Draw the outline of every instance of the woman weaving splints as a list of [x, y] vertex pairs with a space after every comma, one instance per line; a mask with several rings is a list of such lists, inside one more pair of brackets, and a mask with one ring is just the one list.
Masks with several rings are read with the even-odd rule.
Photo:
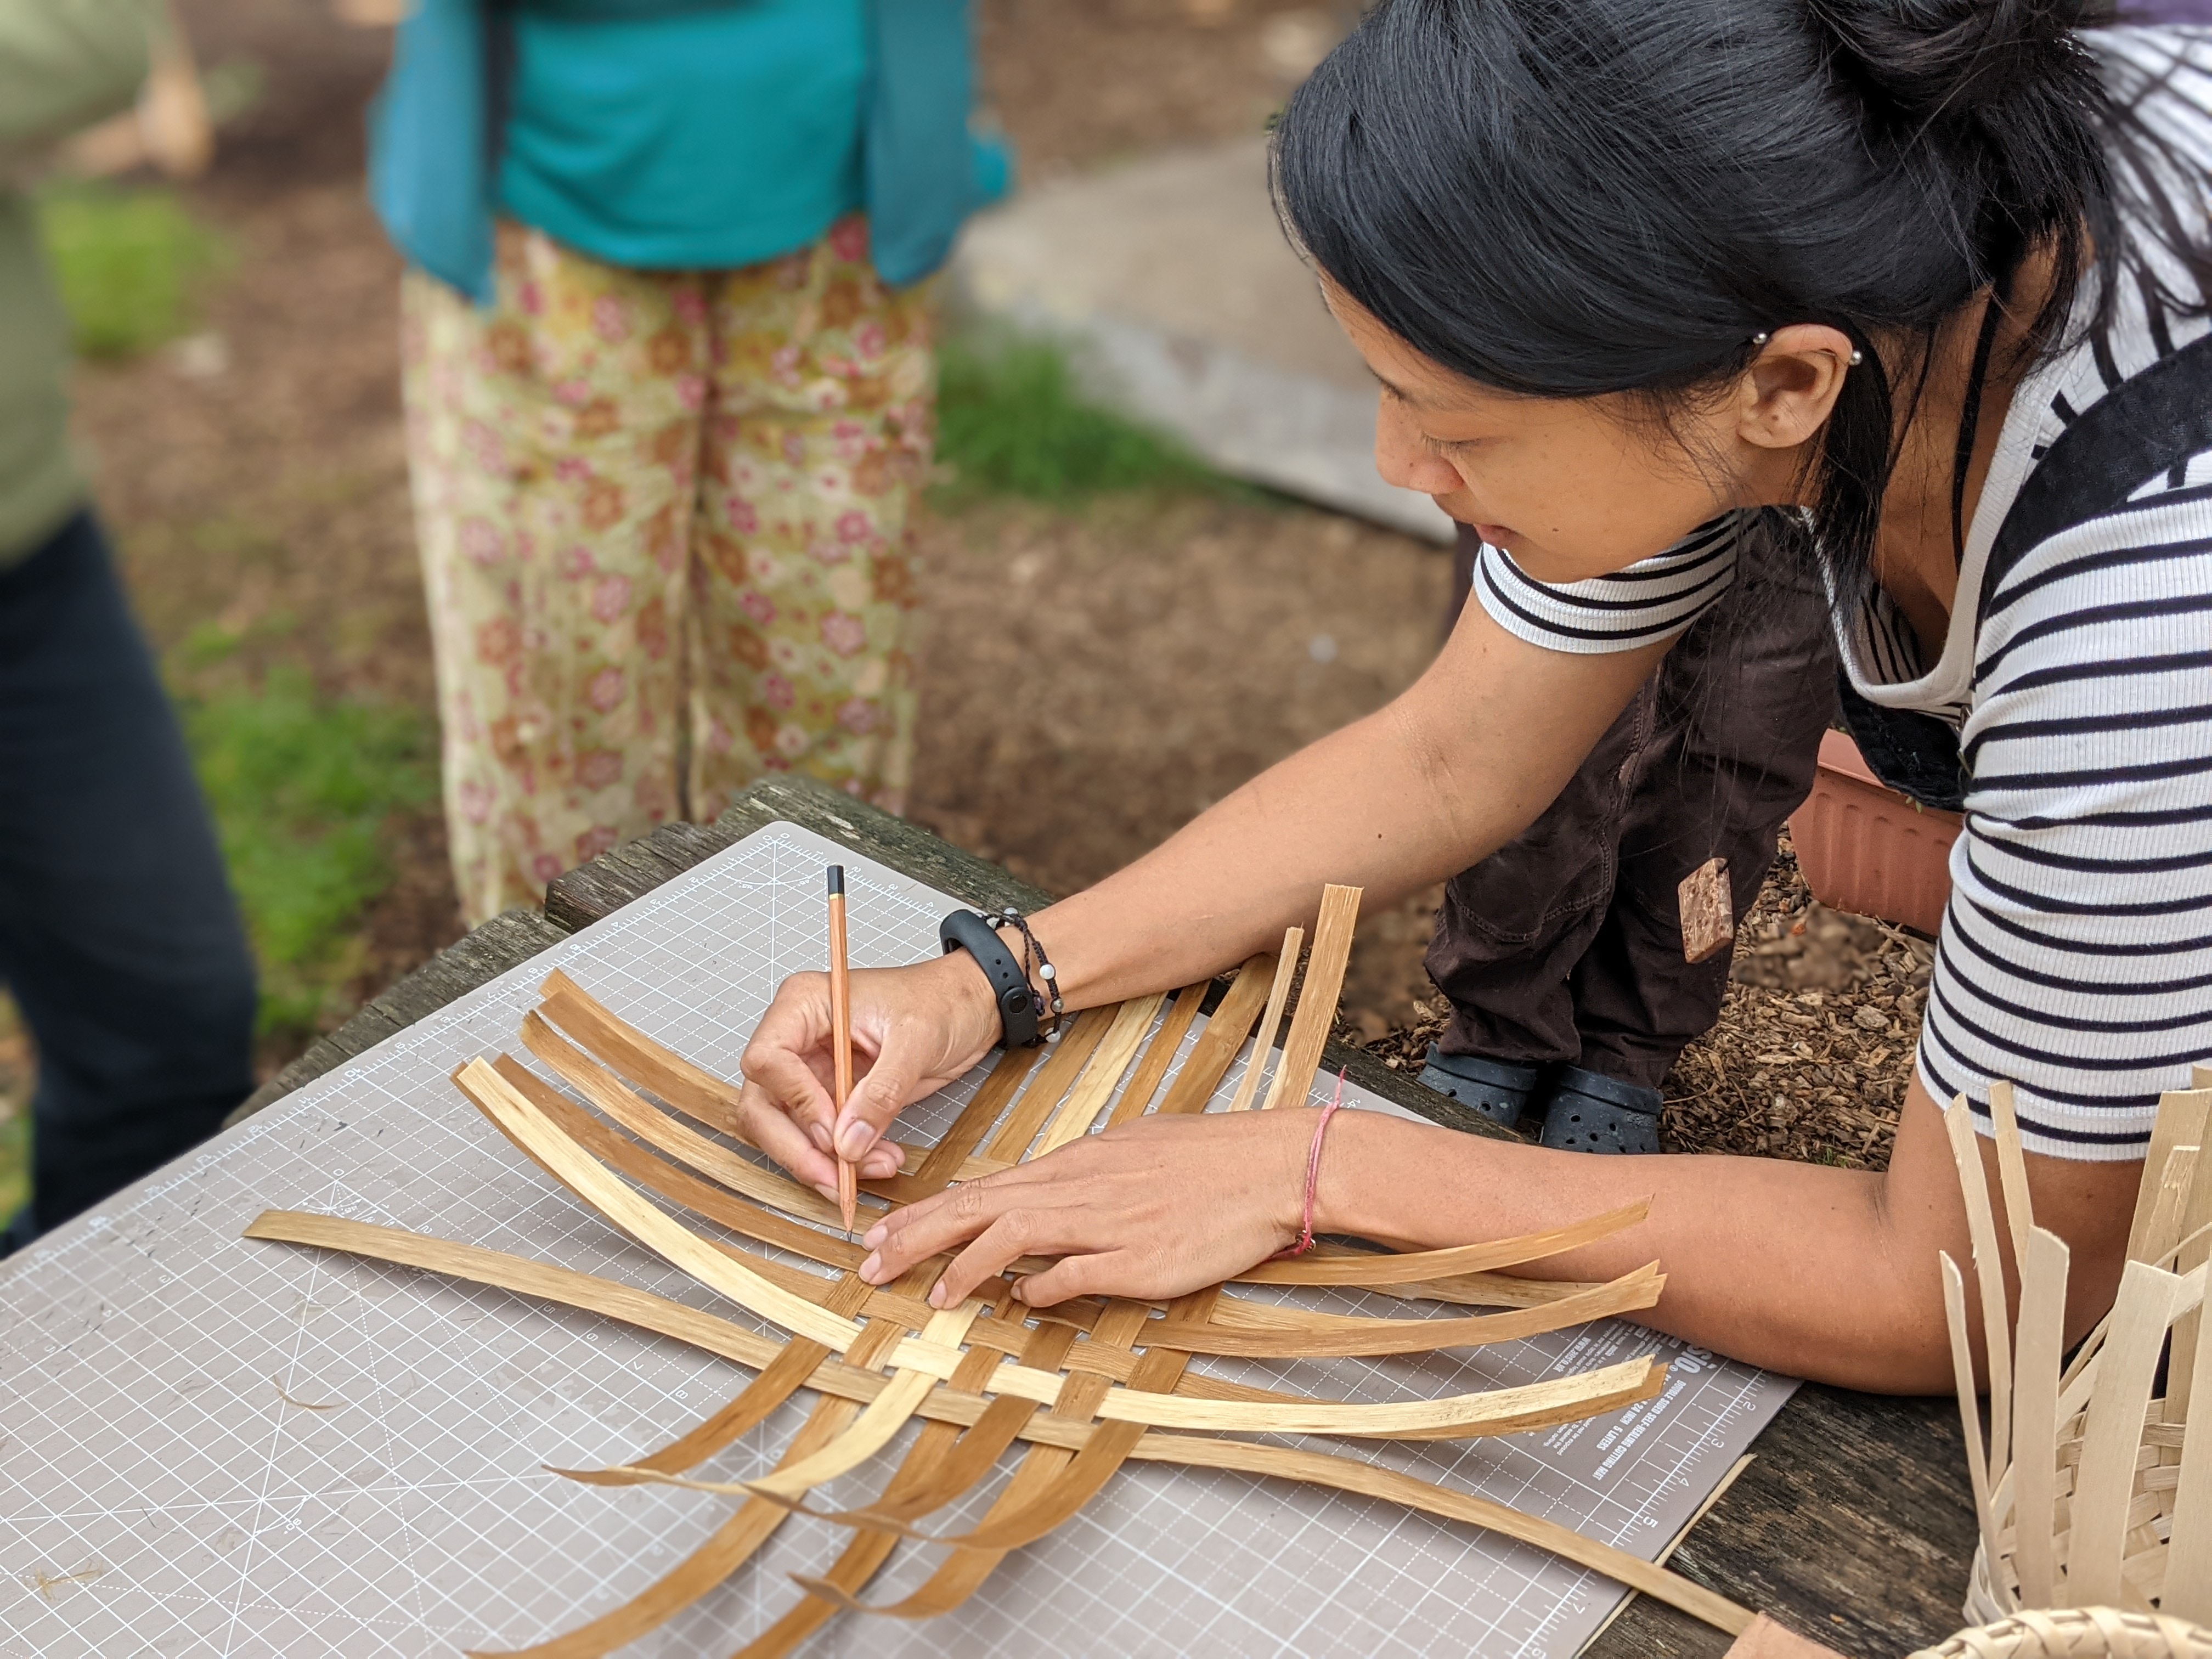
[[[1648, 1223], [1533, 1269], [1594, 1280], [1659, 1258], [1670, 1278], [1649, 1323], [1745, 1360], [1866, 1389], [1940, 1391], [1952, 1381], [1936, 1257], [1968, 1252], [1939, 1105], [1964, 1092], [1986, 1134], [1990, 1085], [2015, 1081], [2036, 1218], [2072, 1247], [2073, 1336], [2111, 1302], [2155, 1101], [2212, 1049], [2212, 398], [2203, 163], [2212, 150], [2212, 41], [2191, 30], [2112, 31], [2089, 50], [2051, 0], [1384, 0], [1291, 100], [1273, 141], [1277, 198], [1338, 321], [1382, 384], [1377, 463], [1482, 536], [1475, 594], [1435, 665], [1390, 707], [1284, 761], [1115, 877], [1003, 934], [1012, 959], [1048, 957], [1069, 1011], [1196, 981], [1269, 947], [1333, 880], [1388, 904], [1482, 860], [1537, 817], [1681, 635], [1733, 585], [1806, 574], [1826, 583], [1856, 708], [1926, 799], [1958, 790], [1967, 814], [1913, 1083], [1885, 1174], [1736, 1158], [1602, 1158], [1469, 1136], [1370, 1114], [1289, 1111], [1135, 1121], [911, 1207], [866, 1234], [874, 1283], [941, 1250], [957, 1253], [933, 1297], [946, 1304], [1024, 1254], [1060, 1258], [1022, 1285], [1033, 1305], [1098, 1291], [1162, 1299], [1233, 1274], [1316, 1229], [1422, 1249], [1535, 1231], [1652, 1195]], [[874, 1145], [899, 1108], [963, 1073], [1008, 1030], [985, 965], [989, 939], [933, 963], [854, 975], [854, 1032], [869, 1071], [835, 1125], [822, 1081], [830, 1019], [819, 975], [787, 982], [748, 1049], [741, 1132], [810, 1182], [832, 1183], [831, 1143], [874, 1176], [892, 1153]]]

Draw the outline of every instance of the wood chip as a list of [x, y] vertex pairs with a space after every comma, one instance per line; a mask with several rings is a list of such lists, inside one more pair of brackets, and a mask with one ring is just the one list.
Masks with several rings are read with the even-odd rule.
[[1726, 860], [1717, 857], [1707, 860], [1679, 884], [1678, 898], [1685, 961], [1693, 964], [1707, 961], [1731, 945], [1735, 937], [1732, 890]]

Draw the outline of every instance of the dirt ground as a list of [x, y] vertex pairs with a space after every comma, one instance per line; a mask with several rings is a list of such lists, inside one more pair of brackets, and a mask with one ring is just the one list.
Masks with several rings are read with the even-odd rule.
[[[1079, 513], [996, 501], [930, 522], [923, 532], [922, 724], [913, 814], [945, 836], [1060, 891], [1096, 881], [1284, 753], [1376, 707], [1411, 681], [1435, 649], [1448, 563], [1433, 547], [1296, 505], [1110, 499]], [[362, 197], [362, 112], [384, 67], [387, 36], [335, 23], [319, 0], [183, 0], [203, 62], [250, 56], [266, 76], [263, 101], [225, 133], [217, 167], [189, 193], [240, 252], [195, 343], [135, 363], [82, 372], [78, 413], [143, 619], [164, 651], [212, 621], [242, 640], [232, 672], [295, 661], [331, 691], [432, 703], [428, 646], [412, 548], [396, 387], [396, 261]], [[1034, 179], [1159, 146], [1255, 131], [1355, 9], [1242, 0], [981, 0], [988, 94]], [[1790, 965], [1828, 950], [1831, 924], [1785, 879], [1761, 897], [1760, 923], [1782, 928], [1771, 952], [1747, 939], [1737, 968], [1776, 981], [1735, 988], [1721, 1028], [1677, 1068], [1667, 1127], [1674, 1145], [1880, 1164], [1911, 1045], [1912, 988], [1892, 968], [1911, 947], [1864, 929], [1850, 933], [1850, 965], [1798, 983]], [[460, 932], [436, 814], [403, 825], [398, 883], [368, 916], [361, 995], [403, 973]], [[1352, 1029], [1385, 1050], [1417, 1055], [1432, 989], [1419, 967], [1428, 919], [1420, 902], [1366, 921], [1346, 1002]], [[1887, 1037], [1868, 1028], [1866, 1010], [1885, 1011]]]

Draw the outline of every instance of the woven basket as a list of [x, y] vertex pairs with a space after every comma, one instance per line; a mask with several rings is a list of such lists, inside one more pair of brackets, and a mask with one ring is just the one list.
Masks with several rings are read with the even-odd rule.
[[[2212, 1646], [2168, 1648], [2165, 1633], [2212, 1622], [2212, 1343], [2200, 1340], [2212, 1235], [2212, 1158], [2198, 1160], [2212, 1140], [2212, 1087], [2169, 1092], [2162, 1098], [2131, 1223], [2127, 1261], [2111, 1314], [2067, 1362], [2063, 1357], [2069, 1254], [2062, 1241], [2033, 1224], [2011, 1091], [1999, 1084], [1991, 1097], [2001, 1189], [2017, 1198], [2004, 1212], [2021, 1290], [2009, 1317], [1993, 1194], [1964, 1100], [1945, 1114], [1967, 1213], [1989, 1376], [1987, 1429], [1977, 1401], [1964, 1274], [1948, 1253], [1941, 1261], [1971, 1480], [1981, 1534], [1963, 1611], [1977, 1626], [2018, 1618], [2048, 1621], [2061, 1607], [2100, 1609], [2076, 1646], [1954, 1647], [1956, 1653], [2212, 1653]], [[2153, 1647], [2106, 1647], [2087, 1632], [2140, 1629]]]
[[2212, 1659], [2212, 1632], [2178, 1619], [2094, 1607], [2023, 1612], [1978, 1629], [1962, 1632], [1937, 1646], [1916, 1653], [1911, 1659]]

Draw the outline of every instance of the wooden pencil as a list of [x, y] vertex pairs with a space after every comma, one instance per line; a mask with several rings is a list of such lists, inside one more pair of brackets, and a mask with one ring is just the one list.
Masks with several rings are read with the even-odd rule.
[[[843, 866], [828, 866], [827, 877], [833, 1061], [835, 1077], [833, 1130], [849, 1097], [853, 1084], [850, 992], [848, 952], [846, 902]], [[854, 1230], [857, 1200], [857, 1170], [833, 1141], [832, 1154], [836, 1163], [838, 1201], [844, 1228], [848, 1236]]]

